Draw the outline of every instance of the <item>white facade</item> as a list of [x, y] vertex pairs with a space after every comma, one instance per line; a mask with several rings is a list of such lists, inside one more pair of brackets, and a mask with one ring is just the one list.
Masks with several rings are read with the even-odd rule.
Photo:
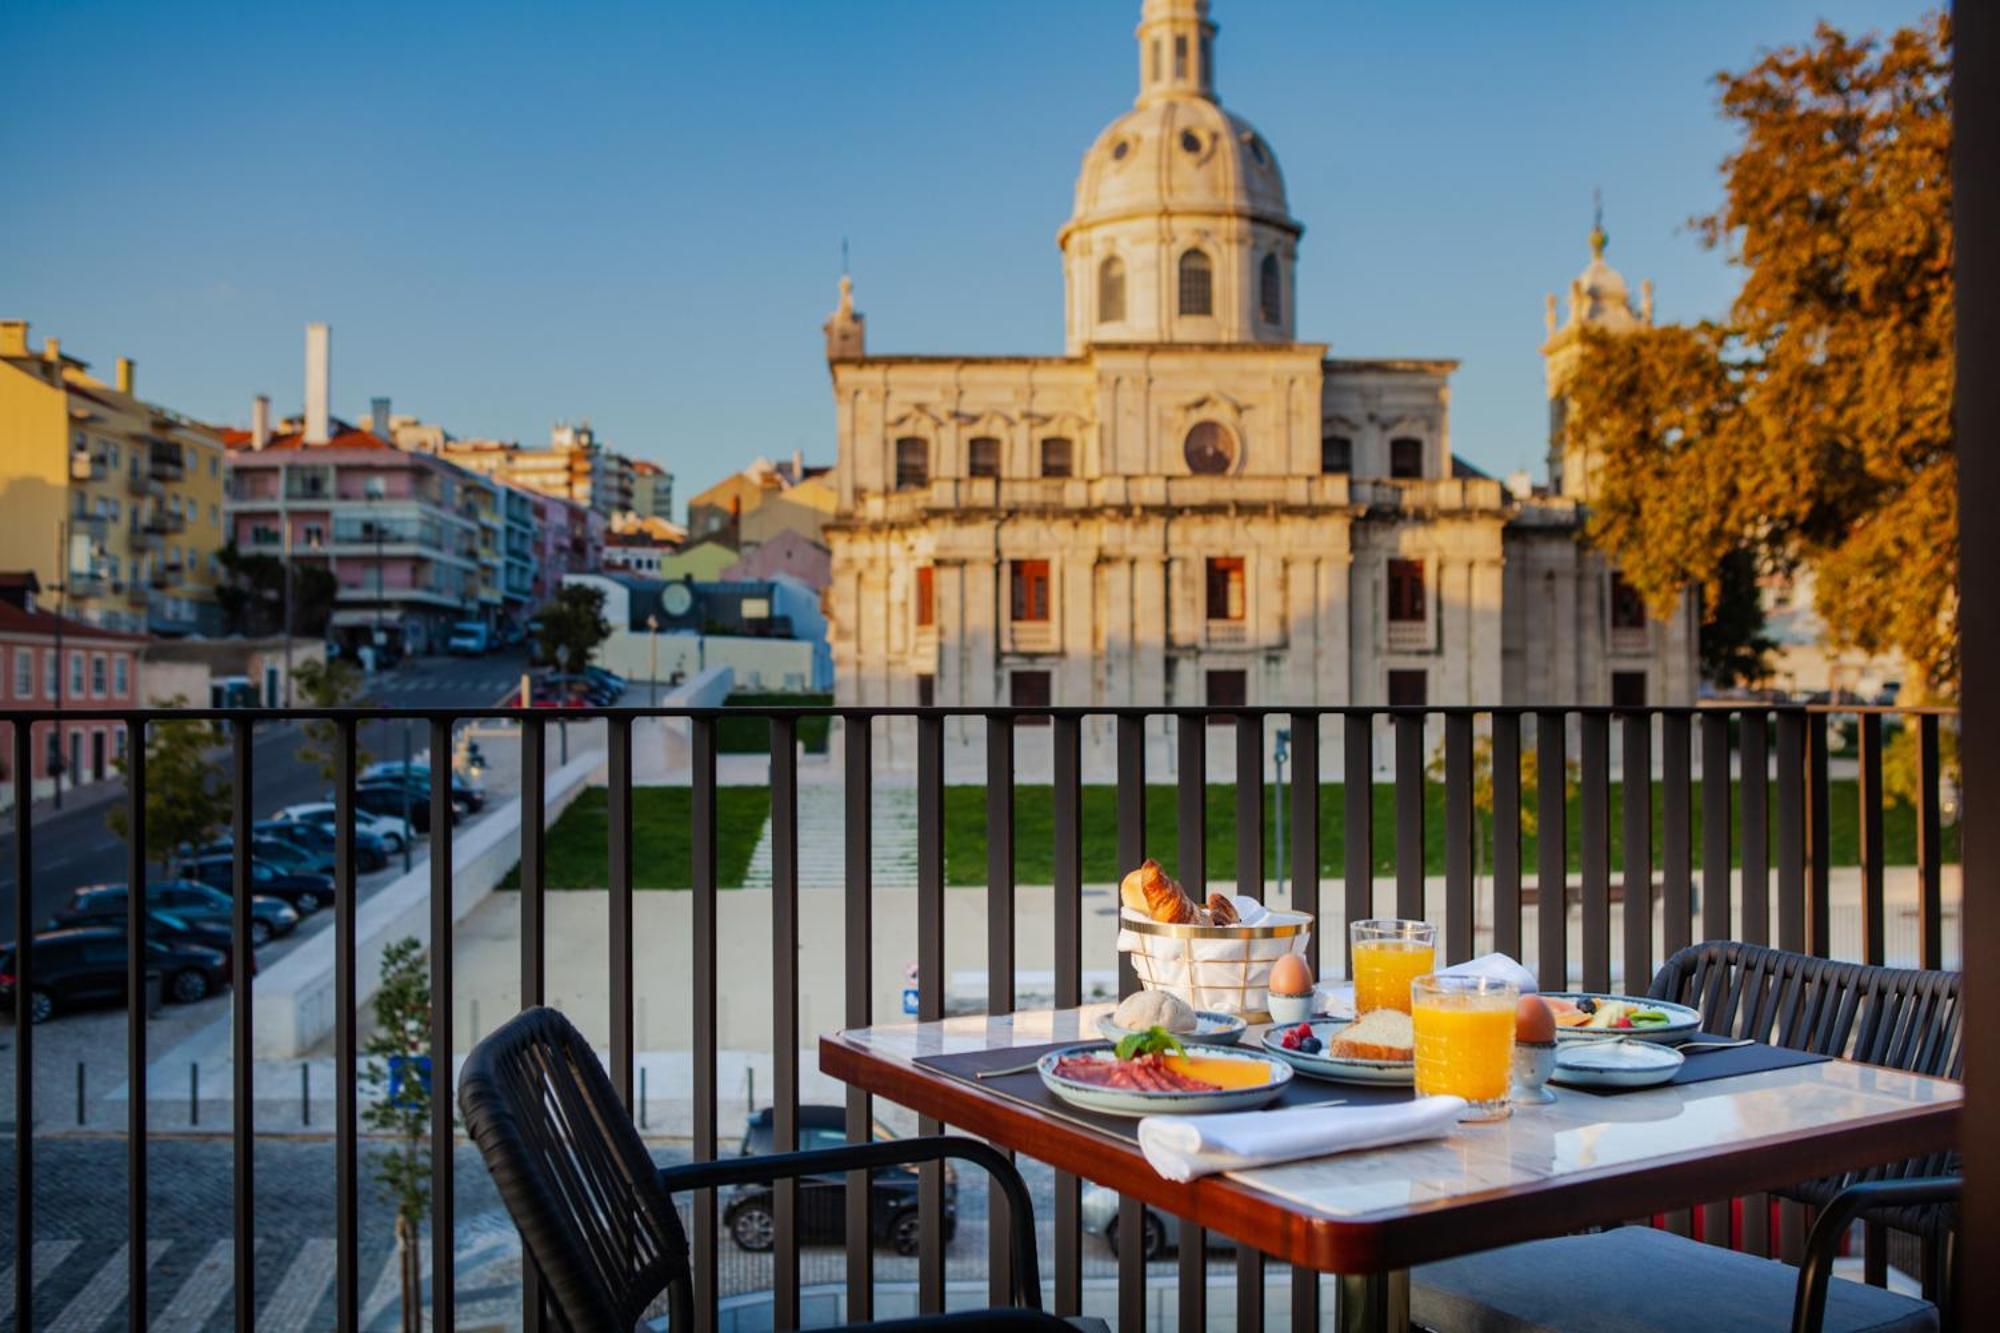
[[[1575, 542], [1582, 516], [1577, 497], [1517, 497], [1451, 457], [1449, 359], [1347, 360], [1295, 338], [1293, 273], [1300, 225], [1289, 218], [1276, 154], [1254, 129], [1215, 104], [1207, 0], [1146, 0], [1139, 30], [1141, 85], [1137, 106], [1100, 135], [1083, 160], [1074, 215], [1059, 234], [1066, 279], [1066, 354], [1059, 357], [868, 356], [849, 281], [826, 331], [839, 443], [830, 600], [837, 696], [840, 704], [1278, 705], [1528, 703], [1692, 703], [1696, 686], [1693, 612], [1635, 626], [1603, 560]], [[1092, 769], [1103, 772], [1110, 729], [1086, 729]], [[906, 763], [907, 738], [888, 728], [883, 757]], [[976, 722], [953, 734], [968, 758], [980, 745]], [[1153, 729], [1154, 755], [1169, 751], [1170, 721]]]

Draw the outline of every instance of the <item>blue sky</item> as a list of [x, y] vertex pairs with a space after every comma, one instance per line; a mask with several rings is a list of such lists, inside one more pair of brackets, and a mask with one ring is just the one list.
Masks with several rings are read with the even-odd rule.
[[[1054, 235], [1068, 211], [1080, 153], [1134, 95], [1137, 0], [730, 0], [726, 3], [107, 3], [13, 0], [0, 8], [0, 316], [25, 317], [106, 372], [117, 354], [138, 359], [141, 393], [191, 414], [240, 424], [260, 390], [289, 412], [300, 403], [303, 323], [333, 324], [335, 412], [360, 418], [374, 394], [463, 435], [542, 440], [551, 421], [589, 416], [607, 442], [675, 470], [683, 497], [759, 454], [832, 459], [832, 418], [818, 325], [832, 305], [845, 235], [873, 352], [1059, 353], [1062, 296]], [[1298, 333], [1345, 355], [1455, 356], [1455, 449], [1491, 471], [1538, 463], [1545, 424], [1539, 365], [1543, 293], [1563, 289], [1586, 260], [1591, 187], [1603, 186], [1612, 260], [1630, 279], [1655, 278], [1660, 319], [1695, 318], [1726, 307], [1735, 278], [1683, 225], [1719, 199], [1716, 165], [1732, 143], [1709, 78], [1830, 20], [1851, 31], [1893, 28], [1927, 9], [1895, 0], [1676, 0], [1676, 4], [1217, 0], [1219, 92], [1276, 147], [1302, 221]]]

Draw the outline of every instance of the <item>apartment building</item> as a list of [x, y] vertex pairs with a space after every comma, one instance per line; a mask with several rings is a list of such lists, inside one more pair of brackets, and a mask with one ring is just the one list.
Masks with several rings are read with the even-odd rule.
[[[51, 613], [41, 600], [41, 582], [31, 570], [0, 573], [0, 707], [106, 709], [140, 706], [139, 655], [147, 639]], [[128, 747], [125, 725], [113, 719], [82, 714], [42, 730], [42, 740], [33, 750], [33, 766], [26, 778], [33, 800], [53, 794], [59, 781], [64, 790], [109, 778]], [[0, 787], [10, 803], [17, 791], [17, 776], [9, 771]]]
[[134, 362], [120, 357], [110, 384], [91, 374], [89, 363], [65, 352], [53, 336], [32, 349], [26, 320], [0, 320], [0, 568], [34, 571], [46, 602], [85, 623], [113, 631], [179, 635], [220, 629], [215, 593], [225, 529], [222, 512], [224, 445], [219, 433], [136, 395]]
[[546, 448], [492, 440], [456, 440], [441, 432], [403, 431], [415, 446], [467, 470], [525, 490], [583, 505], [607, 517], [634, 509], [635, 477], [631, 460], [603, 446], [587, 423], [555, 425]]

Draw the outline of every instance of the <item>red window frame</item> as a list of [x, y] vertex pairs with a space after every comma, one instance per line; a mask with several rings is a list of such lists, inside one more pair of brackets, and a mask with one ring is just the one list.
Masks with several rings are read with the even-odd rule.
[[1010, 611], [1012, 620], [1018, 622], [1048, 622], [1051, 617], [1050, 594], [1050, 561], [1038, 560], [1014, 560], [1010, 562]]

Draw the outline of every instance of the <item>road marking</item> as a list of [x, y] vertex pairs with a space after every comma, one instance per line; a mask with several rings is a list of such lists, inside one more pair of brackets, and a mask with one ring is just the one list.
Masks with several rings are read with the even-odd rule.
[[[364, 1327], [370, 1325], [374, 1319], [399, 1299], [401, 1292], [400, 1258], [397, 1250], [392, 1246], [385, 1259], [381, 1272], [362, 1309], [359, 1322]], [[427, 1255], [428, 1247], [424, 1246], [421, 1251]]]
[[[120, 1244], [112, 1256], [69, 1303], [55, 1322], [49, 1326], [49, 1333], [94, 1333], [109, 1319], [116, 1308], [127, 1297], [127, 1271], [129, 1243]], [[145, 1260], [148, 1270], [170, 1246], [170, 1242], [159, 1240], [147, 1241]]]
[[[76, 1240], [39, 1241], [33, 1246], [31, 1275], [34, 1288], [38, 1289], [46, 1279], [81, 1243]], [[13, 1313], [15, 1305], [16, 1265], [10, 1263], [0, 1275], [0, 1319], [5, 1319]]]
[[337, 1243], [329, 1238], [312, 1238], [305, 1241], [258, 1320], [258, 1328], [276, 1333], [297, 1333], [307, 1328], [328, 1290], [336, 1273]]
[[155, 1333], [162, 1331], [198, 1330], [205, 1327], [212, 1313], [233, 1285], [233, 1239], [226, 1238], [215, 1243], [184, 1282], [157, 1321], [151, 1326]]

